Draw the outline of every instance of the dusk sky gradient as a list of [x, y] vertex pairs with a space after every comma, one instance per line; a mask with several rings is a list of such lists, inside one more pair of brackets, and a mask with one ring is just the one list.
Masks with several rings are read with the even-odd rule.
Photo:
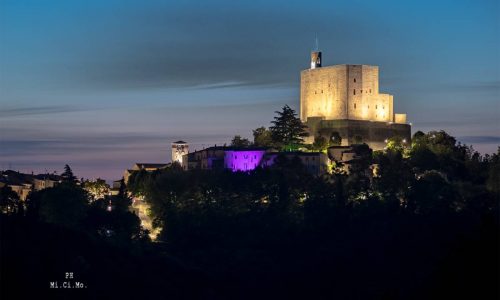
[[309, 67], [309, 56], [317, 34], [323, 54], [323, 65], [342, 64], [372, 64], [380, 67], [380, 91], [394, 95], [395, 112], [408, 113], [408, 121], [413, 123], [412, 131], [444, 130], [483, 153], [495, 152], [500, 142], [500, 42], [499, 5], [497, 0], [342, 1], [156, 1], [122, 0], [48, 1], [0, 0], [0, 170], [9, 168], [26, 172], [62, 171], [64, 164], [69, 163], [78, 177], [116, 179], [135, 162], [170, 162], [170, 142], [181, 139], [189, 142], [191, 150], [226, 143], [236, 134], [251, 138], [251, 129], [268, 125], [275, 112], [286, 103], [298, 110], [300, 71]]

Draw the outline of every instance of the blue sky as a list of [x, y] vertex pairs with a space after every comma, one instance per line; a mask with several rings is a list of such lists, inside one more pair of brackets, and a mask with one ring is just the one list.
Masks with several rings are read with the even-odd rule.
[[0, 0], [0, 169], [9, 168], [29, 172], [60, 170], [68, 162], [78, 176], [116, 179], [135, 162], [167, 162], [170, 158], [170, 142], [180, 139], [188, 141], [193, 149], [228, 142], [234, 134], [251, 137], [251, 129], [269, 124], [275, 110], [286, 104], [299, 108], [299, 71], [308, 67], [309, 53], [318, 35], [324, 64], [371, 64], [380, 66], [380, 90], [394, 95], [395, 111], [407, 113], [414, 130], [445, 130], [483, 153], [495, 151], [500, 142], [499, 107], [500, 71], [500, 15], [498, 1], [387, 1], [155, 1], [122, 0], [50, 1]]

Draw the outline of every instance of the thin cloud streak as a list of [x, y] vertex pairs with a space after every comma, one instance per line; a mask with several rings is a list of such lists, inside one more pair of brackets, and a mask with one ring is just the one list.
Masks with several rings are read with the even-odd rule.
[[0, 116], [5, 118], [10, 117], [15, 117], [31, 115], [38, 115], [55, 114], [71, 112], [75, 112], [89, 110], [88, 108], [84, 108], [70, 105], [60, 106], [62, 105], [44, 106], [22, 107], [10, 107], [4, 108], [6, 107], [0, 109]]

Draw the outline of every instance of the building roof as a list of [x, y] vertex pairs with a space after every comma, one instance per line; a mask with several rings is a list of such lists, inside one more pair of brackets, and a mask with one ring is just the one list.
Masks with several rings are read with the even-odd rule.
[[334, 145], [336, 146], [331, 146], [327, 148], [329, 149], [352, 149], [352, 146], [340, 146]]
[[236, 147], [228, 146], [230, 147], [225, 147], [224, 150], [229, 151], [265, 151], [271, 148], [265, 147]]
[[205, 151], [213, 151], [217, 150], [232, 151], [265, 151], [271, 149], [267, 147], [243, 147], [225, 146], [212, 146], [201, 150], [197, 150], [189, 153], [189, 154], [193, 153], [197, 153]]
[[171, 164], [167, 163], [167, 164], [158, 163], [136, 163], [137, 166], [142, 169], [149, 168], [164, 168]]
[[39, 174], [34, 176], [34, 179], [42, 180], [46, 180], [59, 181], [62, 179], [61, 176], [53, 174]]
[[10, 185], [22, 185], [26, 183], [32, 183], [33, 179], [33, 175], [29, 174], [26, 174], [11, 170], [0, 171], [0, 177], [3, 182]]
[[274, 155], [278, 155], [280, 154], [288, 156], [315, 156], [323, 154], [327, 155], [326, 154], [322, 152], [308, 152], [295, 151], [291, 151], [287, 152], [271, 152], [267, 154]]

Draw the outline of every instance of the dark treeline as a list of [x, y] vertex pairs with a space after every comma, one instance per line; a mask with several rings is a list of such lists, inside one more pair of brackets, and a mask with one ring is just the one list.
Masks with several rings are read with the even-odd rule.
[[[477, 299], [498, 298], [498, 221], [500, 154], [482, 156], [442, 131], [425, 134], [417, 131], [409, 148], [397, 139], [390, 140], [386, 151], [371, 153], [352, 163], [348, 175], [337, 165], [333, 173], [319, 178], [311, 176], [298, 161], [280, 158], [272, 168], [260, 169], [247, 173], [232, 173], [228, 171], [184, 171], [175, 167], [155, 173], [140, 172], [131, 178], [130, 190], [137, 195], [143, 195], [149, 201], [155, 224], [163, 229], [158, 240], [165, 242], [170, 252], [189, 265], [201, 270], [214, 280], [218, 290], [224, 297], [275, 298], [302, 297], [308, 299], [419, 299], [464, 297]], [[375, 176], [371, 176], [373, 164], [377, 166]]]
[[[123, 189], [119, 195], [93, 201], [69, 176], [66, 183], [34, 193], [22, 204], [9, 189], [0, 189], [2, 249], [1, 295], [8, 299], [30, 295], [70, 298], [85, 297], [89, 298], [228, 299], [438, 299], [498, 299], [498, 270], [500, 153], [482, 156], [443, 132], [416, 132], [410, 148], [397, 139], [390, 140], [385, 151], [372, 153], [367, 148], [365, 154], [351, 164], [348, 175], [340, 165], [335, 165], [332, 174], [314, 177], [296, 160], [278, 157], [273, 167], [245, 173], [195, 170], [185, 171], [176, 166], [152, 173], [138, 172], [131, 176], [127, 189], [135, 196], [143, 196], [151, 206], [151, 214], [155, 225], [161, 229], [157, 242], [151, 242], [134, 214], [129, 211], [130, 199]], [[61, 280], [64, 272], [73, 272], [89, 286], [85, 291], [48, 290], [48, 281]]]
[[[173, 258], [159, 245], [152, 244], [146, 231], [141, 227], [139, 218], [130, 210], [131, 200], [123, 188], [118, 195], [95, 199], [77, 184], [70, 167], [66, 165], [63, 175], [65, 181], [54, 187], [31, 193], [25, 203], [7, 186], [0, 189], [0, 227], [1, 233], [0, 254], [0, 299], [149, 299], [164, 294], [171, 298], [200, 298], [203, 292], [209, 290], [198, 271], [189, 269]], [[81, 289], [62, 289], [64, 282], [80, 282], [86, 286]], [[50, 282], [58, 282], [59, 289], [50, 288]], [[198, 290], [190, 288], [191, 284], [198, 286]], [[66, 274], [71, 273], [72, 278]]]

